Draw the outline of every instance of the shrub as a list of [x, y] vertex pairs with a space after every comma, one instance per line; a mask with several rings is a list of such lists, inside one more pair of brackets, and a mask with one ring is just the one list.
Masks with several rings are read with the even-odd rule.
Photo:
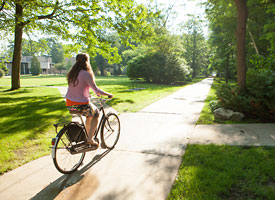
[[109, 77], [110, 75], [111, 77], [111, 72], [107, 71], [105, 73], [107, 74], [105, 75]]
[[238, 89], [236, 86], [222, 85], [217, 91], [218, 100], [220, 105], [225, 108], [244, 113], [248, 118], [257, 118], [265, 122], [275, 121], [275, 76], [274, 72], [266, 70], [262, 71], [255, 70], [251, 70], [247, 72], [247, 91], [242, 93], [238, 93]]
[[7, 74], [8, 70], [4, 63], [0, 62], [0, 78]]
[[209, 102], [209, 104], [211, 112], [212, 112], [218, 108], [219, 108], [219, 105], [217, 100], [213, 100]]
[[185, 60], [181, 58], [175, 54], [171, 53], [164, 54], [160, 52], [151, 52], [144, 55], [140, 55], [135, 57], [129, 61], [127, 68], [127, 76], [133, 79], [143, 78], [146, 82], [163, 83], [169, 84], [178, 81], [183, 81], [189, 78], [191, 71], [189, 67], [185, 64]]
[[0, 78], [2, 78], [5, 74], [4, 70], [0, 69]]

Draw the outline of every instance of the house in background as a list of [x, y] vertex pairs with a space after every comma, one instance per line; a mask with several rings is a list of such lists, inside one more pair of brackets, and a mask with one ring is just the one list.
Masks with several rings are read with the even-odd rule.
[[52, 58], [47, 56], [48, 57], [42, 56], [44, 57], [37, 57], [40, 62], [41, 70], [41, 74], [52, 74], [53, 72], [53, 67]]
[[[58, 73], [58, 71], [54, 69], [54, 65], [52, 62], [52, 58], [47, 56], [39, 56], [37, 57], [40, 63], [41, 69], [41, 74], [51, 74]], [[31, 63], [33, 56], [22, 56], [21, 61], [21, 69], [20, 74], [31, 74]], [[8, 75], [11, 75], [12, 69], [12, 62], [10, 61], [11, 62], [6, 62], [6, 65], [8, 69]]]

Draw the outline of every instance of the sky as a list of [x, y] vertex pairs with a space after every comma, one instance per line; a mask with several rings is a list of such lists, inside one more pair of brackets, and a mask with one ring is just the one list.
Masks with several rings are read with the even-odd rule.
[[[158, 8], [166, 10], [171, 6], [174, 5], [172, 10], [175, 14], [170, 14], [169, 17], [167, 26], [168, 30], [172, 33], [178, 34], [181, 33], [180, 26], [180, 24], [183, 24], [189, 19], [188, 14], [192, 14], [196, 16], [200, 16], [202, 20], [205, 20], [203, 31], [204, 35], [206, 36], [208, 35], [207, 22], [205, 15], [204, 8], [198, 4], [208, 1], [206, 0], [152, 0], [151, 5], [156, 5], [157, 3]], [[149, 0], [135, 0], [139, 3], [142, 3], [146, 5], [148, 5]]]

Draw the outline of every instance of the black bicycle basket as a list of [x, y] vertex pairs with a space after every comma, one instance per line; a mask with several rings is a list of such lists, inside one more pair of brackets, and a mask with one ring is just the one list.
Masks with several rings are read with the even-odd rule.
[[86, 141], [86, 139], [84, 131], [80, 124], [79, 124], [75, 122], [72, 122], [66, 126], [65, 131], [66, 129], [66, 134], [68, 138], [71, 141], [69, 142], [74, 142], [78, 143], [84, 141]]

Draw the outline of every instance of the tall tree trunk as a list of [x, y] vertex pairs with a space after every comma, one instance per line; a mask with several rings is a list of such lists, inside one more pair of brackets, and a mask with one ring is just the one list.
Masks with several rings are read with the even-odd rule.
[[11, 90], [15, 90], [19, 88], [20, 88], [20, 77], [21, 59], [22, 39], [23, 31], [23, 24], [17, 19], [22, 19], [23, 13], [23, 6], [17, 3], [16, 6], [15, 28], [15, 38], [13, 55], [12, 68], [12, 85]]
[[193, 50], [192, 59], [192, 63], [191, 68], [193, 69], [192, 78], [193, 78], [197, 75], [196, 56], [197, 58], [196, 53], [197, 49], [196, 45], [197, 43], [196, 39], [197, 33], [196, 31], [192, 34], [194, 34], [193, 39]]
[[236, 33], [237, 43], [237, 78], [238, 86], [240, 91], [245, 91], [246, 87], [246, 50], [245, 45], [246, 31], [246, 27], [248, 12], [247, 3], [246, 5], [247, 0], [235, 0], [235, 2], [237, 9], [237, 23], [238, 21]]
[[104, 71], [104, 59], [101, 55], [97, 55], [99, 56], [99, 67], [101, 76], [105, 76]]

